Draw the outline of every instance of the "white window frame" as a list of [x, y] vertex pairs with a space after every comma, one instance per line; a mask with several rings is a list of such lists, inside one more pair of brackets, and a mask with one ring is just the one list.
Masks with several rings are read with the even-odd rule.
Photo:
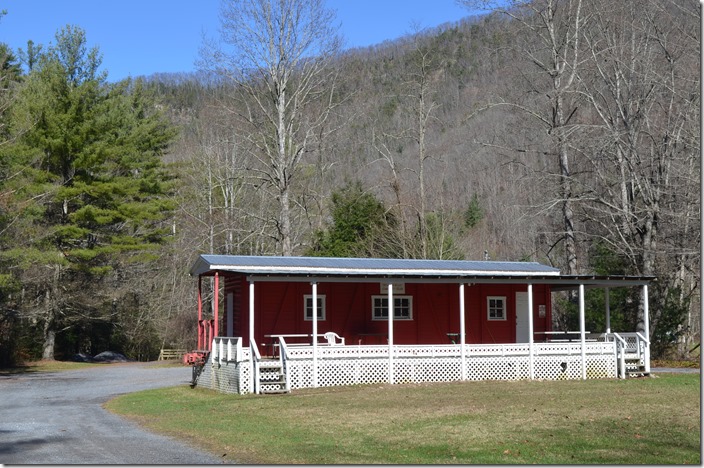
[[[394, 295], [394, 321], [413, 321], [413, 297], [409, 295]], [[377, 321], [384, 321], [388, 320], [388, 295], [374, 295], [371, 297], [372, 305], [372, 320]], [[408, 308], [408, 316], [402, 316], [397, 314], [397, 311], [403, 308]], [[397, 304], [397, 301], [407, 301], [407, 307], [401, 304]], [[376, 314], [378, 310], [380, 313]]]
[[[507, 321], [507, 303], [506, 296], [487, 296], [487, 320], [492, 321]], [[492, 301], [498, 301], [498, 300], [502, 301], [502, 305], [500, 309], [502, 313], [501, 317], [496, 316], [492, 317], [492, 310], [499, 310], [496, 306], [492, 307]]]
[[[317, 294], [318, 304], [318, 317], [317, 321], [326, 321], [326, 299], [325, 295]], [[312, 312], [312, 300], [313, 296], [309, 294], [304, 296], [304, 321], [313, 321]]]

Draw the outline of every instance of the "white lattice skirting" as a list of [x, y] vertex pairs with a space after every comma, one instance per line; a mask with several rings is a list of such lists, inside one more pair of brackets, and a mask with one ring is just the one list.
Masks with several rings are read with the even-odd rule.
[[[319, 350], [317, 383], [318, 387], [380, 383], [389, 382], [389, 368], [388, 347], [363, 347], [356, 353], [353, 345], [342, 353], [332, 347]], [[392, 363], [394, 383], [449, 382], [462, 380], [462, 361], [458, 345], [436, 346], [394, 346], [395, 355]], [[517, 380], [530, 378], [530, 359], [528, 345], [505, 345], [467, 346], [465, 360], [466, 380]], [[582, 361], [580, 344], [545, 344], [535, 345], [533, 358], [534, 380], [582, 379]], [[587, 343], [585, 347], [586, 378], [613, 378], [617, 377], [616, 353], [613, 343]], [[308, 350], [297, 349], [285, 363], [291, 389], [313, 387], [313, 369], [312, 350], [307, 357]]]
[[[382, 383], [389, 383], [389, 365], [393, 366], [393, 383], [451, 382], [463, 380], [462, 364], [464, 360], [465, 380], [518, 380], [531, 378], [529, 344], [508, 344], [504, 345], [465, 345], [465, 355], [463, 359], [459, 345], [399, 345], [393, 347], [393, 359], [390, 364], [388, 346], [317, 346], [317, 387]], [[253, 370], [249, 350], [239, 348], [240, 355], [216, 345], [198, 381], [199, 385], [230, 393], [250, 393], [253, 389]], [[533, 378], [539, 380], [582, 379], [582, 356], [581, 343], [572, 343], [542, 343], [533, 345]], [[314, 384], [313, 346], [297, 346], [284, 350], [284, 363], [286, 375], [291, 389], [312, 388]], [[584, 348], [585, 378], [617, 378], [616, 345], [612, 342], [587, 342]], [[236, 387], [227, 389], [228, 383]]]

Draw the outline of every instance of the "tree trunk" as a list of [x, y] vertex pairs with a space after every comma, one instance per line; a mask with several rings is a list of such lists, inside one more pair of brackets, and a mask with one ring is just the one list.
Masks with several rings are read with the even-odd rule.
[[51, 291], [47, 290], [45, 294], [45, 299], [46, 313], [43, 330], [42, 360], [54, 360], [55, 352], [55, 338], [56, 334], [55, 327], [55, 314], [53, 300]]
[[281, 251], [283, 256], [293, 256], [293, 251], [291, 239], [292, 235], [290, 214], [289, 195], [289, 191], [287, 187], [281, 191], [280, 212], [280, 223], [279, 228], [281, 240]]

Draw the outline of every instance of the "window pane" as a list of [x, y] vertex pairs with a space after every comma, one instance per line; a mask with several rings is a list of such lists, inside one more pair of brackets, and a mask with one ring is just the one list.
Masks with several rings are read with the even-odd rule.
[[[318, 295], [317, 298], [317, 316], [318, 320], [325, 320], [325, 300], [324, 296]], [[305, 305], [304, 320], [312, 320], [313, 312], [312, 313], [313, 308], [312, 297], [307, 295], [305, 298]]]
[[[402, 296], [400, 297], [394, 297], [394, 320], [412, 320], [412, 298], [409, 296]], [[384, 296], [373, 296], [372, 301], [372, 318], [376, 320], [388, 320], [388, 297]]]
[[487, 316], [489, 320], [505, 320], [506, 318], [505, 298], [501, 297], [488, 297], [487, 300]]

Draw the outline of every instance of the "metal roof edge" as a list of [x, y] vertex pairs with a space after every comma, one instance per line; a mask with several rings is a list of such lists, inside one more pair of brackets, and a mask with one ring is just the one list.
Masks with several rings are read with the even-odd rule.
[[[201, 254], [189, 271], [190, 275], [200, 275], [210, 271], [228, 271], [246, 274], [260, 274], [345, 275], [411, 276], [496, 276], [519, 275], [556, 276], [560, 274], [559, 269], [535, 262], [510, 262], [463, 260], [388, 259], [370, 258], [285, 257], [259, 256], [238, 256]], [[378, 266], [385, 261], [396, 264], [392, 267]], [[340, 262], [340, 265], [324, 265], [331, 262]], [[524, 268], [501, 268], [508, 265], [514, 267], [524, 266]], [[278, 261], [281, 260], [281, 264], [270, 264]], [[292, 261], [296, 264], [285, 264]], [[232, 263], [228, 262], [232, 258]]]

